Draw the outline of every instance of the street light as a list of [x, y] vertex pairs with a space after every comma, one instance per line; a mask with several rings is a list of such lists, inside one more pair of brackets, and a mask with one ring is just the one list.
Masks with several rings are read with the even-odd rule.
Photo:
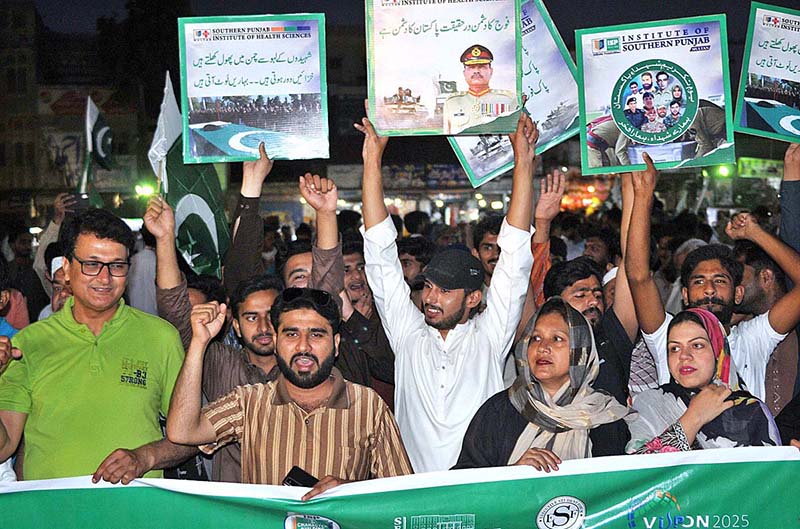
[[143, 184], [139, 185], [136, 185], [135, 188], [136, 195], [139, 197], [148, 197], [154, 194], [155, 190], [153, 186], [149, 184]]

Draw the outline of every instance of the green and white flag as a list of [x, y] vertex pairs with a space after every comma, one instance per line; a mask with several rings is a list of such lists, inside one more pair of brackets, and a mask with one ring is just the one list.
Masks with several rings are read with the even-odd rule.
[[155, 134], [148, 153], [148, 157], [155, 173], [159, 177], [166, 199], [175, 211], [177, 247], [183, 257], [196, 273], [221, 276], [222, 261], [229, 245], [228, 225], [224, 212], [223, 195], [215, 167], [211, 164], [183, 164], [181, 133], [182, 126], [181, 117], [170, 79], [167, 72], [163, 100]]
[[87, 97], [86, 120], [86, 130], [87, 150], [98, 164], [105, 169], [111, 170], [112, 162], [111, 157], [112, 153], [113, 135], [110, 127], [101, 113], [90, 97]]
[[254, 528], [275, 529], [595, 529], [789, 529], [798, 527], [800, 452], [790, 447], [745, 447], [647, 455], [619, 456], [564, 461], [557, 471], [546, 473], [525, 465], [437, 472], [349, 483], [332, 489], [309, 501], [299, 501], [308, 488], [158, 479], [137, 479], [128, 486], [91, 483], [91, 477], [0, 483], [0, 509], [6, 527], [17, 529], [153, 528], [192, 529]]

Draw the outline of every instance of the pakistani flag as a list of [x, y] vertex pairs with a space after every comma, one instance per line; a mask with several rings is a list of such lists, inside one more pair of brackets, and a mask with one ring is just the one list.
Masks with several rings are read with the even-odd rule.
[[87, 98], [86, 121], [86, 129], [87, 151], [92, 154], [93, 159], [103, 168], [109, 170], [111, 169], [111, 161], [113, 134], [109, 126], [101, 113], [90, 97]]
[[175, 211], [177, 247], [186, 261], [196, 273], [214, 275], [221, 278], [222, 260], [229, 246], [228, 224], [224, 213], [223, 196], [216, 169], [212, 164], [183, 164], [181, 136], [182, 121], [169, 76], [167, 72], [163, 100], [155, 134], [148, 153], [148, 157], [169, 203]]

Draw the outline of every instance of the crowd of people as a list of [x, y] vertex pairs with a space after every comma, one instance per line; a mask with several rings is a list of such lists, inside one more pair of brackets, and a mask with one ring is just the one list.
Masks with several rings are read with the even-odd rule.
[[782, 87], [768, 86], [763, 86], [750, 84], [746, 85], [745, 92], [745, 97], [752, 98], [765, 99], [777, 101], [793, 108], [800, 109], [800, 84], [796, 83], [790, 84], [785, 82]]
[[[289, 242], [259, 215], [262, 187], [273, 166], [262, 144], [258, 161], [244, 162], [242, 187], [231, 225], [232, 239], [221, 280], [192, 274], [176, 251], [174, 212], [164, 198], [152, 197], [144, 217], [145, 257], [134, 258], [135, 236], [123, 221], [103, 208], [74, 214], [70, 195], [60, 195], [34, 261], [27, 238], [12, 237], [13, 262], [0, 264], [0, 460], [4, 479], [40, 479], [93, 474], [93, 480], [128, 483], [143, 475], [264, 484], [292, 483], [309, 487], [306, 500], [344, 482], [450, 469], [526, 465], [551, 473], [565, 460], [625, 454], [800, 443], [800, 410], [797, 331], [800, 312], [800, 144], [786, 150], [779, 234], [753, 213], [740, 212], [714, 230], [689, 212], [670, 219], [656, 200], [657, 171], [646, 155], [647, 170], [621, 175], [622, 207], [609, 209], [600, 221], [585, 227], [578, 216], [559, 212], [566, 181], [558, 171], [546, 176], [535, 201], [533, 179], [538, 127], [523, 113], [510, 140], [514, 153], [511, 199], [504, 217], [487, 215], [466, 232], [437, 230], [423, 211], [391, 216], [385, 204], [382, 157], [388, 143], [365, 117], [354, 126], [364, 134], [362, 212], [337, 211], [338, 191], [333, 180], [308, 173], [299, 178], [299, 192], [316, 213], [314, 235], [308, 225]], [[51, 296], [48, 314], [33, 300], [39, 288]]]
[[198, 124], [222, 121], [261, 129], [290, 132], [298, 130], [308, 120], [309, 114], [319, 114], [323, 106], [319, 94], [293, 94], [286, 96], [262, 97], [255, 98], [243, 96], [237, 99], [221, 100], [204, 108], [196, 107], [189, 112], [189, 124]]

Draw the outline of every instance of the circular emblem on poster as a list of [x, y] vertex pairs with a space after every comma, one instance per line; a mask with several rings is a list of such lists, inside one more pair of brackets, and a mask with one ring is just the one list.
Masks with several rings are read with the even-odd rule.
[[638, 144], [659, 145], [674, 141], [688, 131], [697, 113], [699, 102], [696, 84], [688, 72], [676, 63], [661, 59], [655, 59], [636, 63], [625, 71], [614, 85], [611, 96], [611, 111], [613, 119], [623, 134]]
[[536, 519], [537, 529], [577, 529], [582, 527], [586, 514], [586, 508], [584, 503], [578, 498], [571, 496], [560, 496], [549, 500], [540, 510]]

